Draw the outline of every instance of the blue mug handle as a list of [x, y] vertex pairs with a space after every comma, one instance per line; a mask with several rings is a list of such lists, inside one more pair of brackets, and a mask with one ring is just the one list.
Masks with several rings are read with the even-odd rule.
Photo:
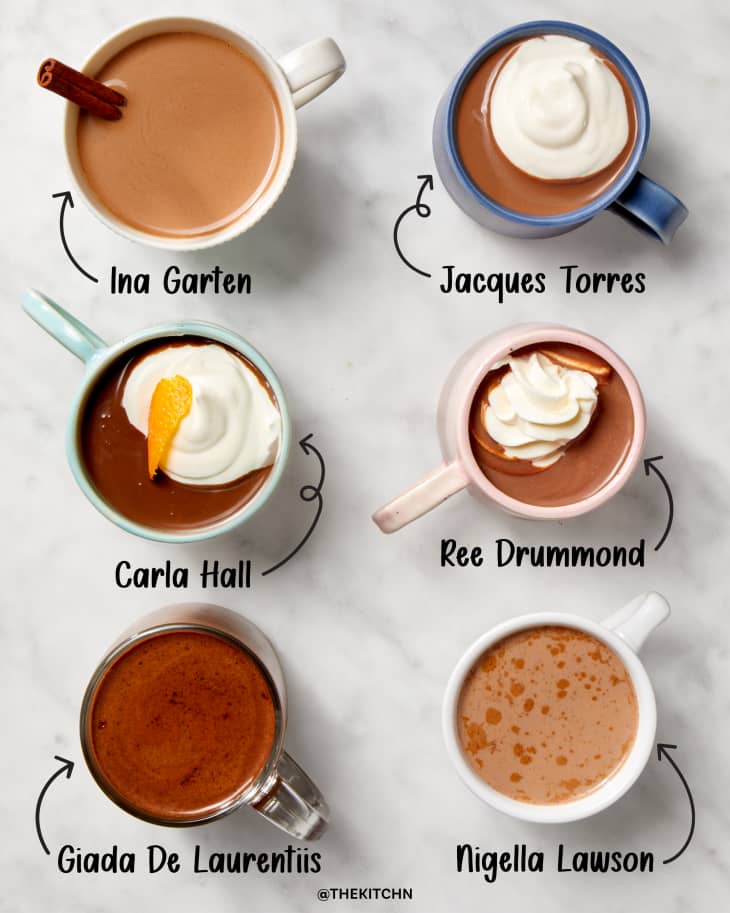
[[669, 244], [677, 230], [687, 218], [688, 210], [680, 200], [668, 190], [638, 171], [625, 191], [611, 204], [610, 209], [618, 215], [639, 229], [665, 244]]
[[93, 356], [108, 348], [107, 343], [88, 327], [48, 297], [33, 289], [25, 289], [22, 298], [22, 306], [26, 313], [49, 334], [85, 363], [89, 362]]

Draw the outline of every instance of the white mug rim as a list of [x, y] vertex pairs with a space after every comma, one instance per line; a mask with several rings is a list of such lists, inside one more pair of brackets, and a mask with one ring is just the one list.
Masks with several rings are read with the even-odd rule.
[[[649, 676], [637, 653], [616, 633], [601, 623], [572, 614], [560, 612], [536, 612], [511, 618], [491, 628], [475, 640], [462, 655], [451, 674], [444, 695], [442, 711], [442, 728], [448, 754], [461, 778], [478, 798], [511, 817], [535, 823], [565, 823], [589, 817], [607, 808], [624, 795], [634, 784], [646, 766], [654, 747], [656, 731], [656, 701]], [[573, 801], [551, 805], [523, 802], [509, 797], [490, 786], [475, 773], [465, 758], [460, 746], [457, 728], [458, 701], [465, 679], [479, 658], [490, 646], [516, 632], [546, 625], [557, 625], [575, 628], [598, 638], [618, 655], [629, 673], [637, 698], [638, 720], [635, 740], [627, 756], [618, 769], [593, 791]]]
[[122, 50], [142, 38], [173, 31], [189, 31], [211, 34], [211, 30], [226, 33], [227, 39], [252, 57], [263, 70], [276, 95], [280, 108], [282, 123], [282, 145], [278, 165], [267, 188], [252, 206], [231, 222], [208, 234], [179, 237], [159, 235], [136, 228], [115, 215], [100, 202], [88, 186], [78, 159], [76, 133], [79, 111], [76, 105], [66, 101], [64, 121], [64, 151], [75, 189], [94, 215], [108, 228], [127, 239], [153, 247], [177, 251], [203, 250], [226, 242], [242, 234], [259, 222], [277, 202], [287, 184], [293, 168], [298, 146], [298, 131], [295, 105], [287, 78], [273, 55], [251, 36], [230, 24], [214, 18], [189, 16], [163, 16], [142, 19], [129, 23], [108, 36], [93, 49], [79, 69], [92, 76], [110, 59]]

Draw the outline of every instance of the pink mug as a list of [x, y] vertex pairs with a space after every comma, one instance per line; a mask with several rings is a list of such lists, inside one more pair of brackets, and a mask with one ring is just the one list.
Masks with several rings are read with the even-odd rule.
[[[515, 515], [530, 519], [564, 519], [588, 512], [604, 503], [622, 488], [639, 463], [645, 441], [646, 419], [643, 398], [636, 379], [627, 365], [603, 342], [581, 331], [553, 324], [535, 323], [511, 327], [481, 340], [466, 352], [452, 369], [441, 395], [437, 417], [438, 432], [444, 460], [440, 466], [376, 512], [372, 519], [384, 533], [394, 532], [433, 509], [454, 494], [466, 488], [477, 498]], [[516, 350], [532, 345], [549, 342], [570, 344], [593, 352], [608, 363], [624, 383], [632, 405], [634, 422], [632, 439], [627, 453], [617, 472], [598, 490], [582, 500], [559, 506], [538, 506], [525, 503], [507, 495], [490, 482], [480, 468], [472, 452], [468, 427], [472, 402], [481, 383], [494, 364]]]

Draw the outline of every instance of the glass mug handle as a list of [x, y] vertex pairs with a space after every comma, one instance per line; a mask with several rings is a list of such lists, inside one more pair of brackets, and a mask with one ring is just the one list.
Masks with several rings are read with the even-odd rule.
[[284, 73], [291, 89], [295, 107], [300, 108], [316, 97], [336, 82], [345, 71], [346, 63], [340, 48], [332, 38], [319, 38], [291, 51], [277, 61]]
[[328, 827], [329, 809], [325, 800], [318, 788], [310, 778], [284, 750], [281, 755], [273, 783], [251, 807], [273, 824], [293, 837], [300, 840], [318, 840]]

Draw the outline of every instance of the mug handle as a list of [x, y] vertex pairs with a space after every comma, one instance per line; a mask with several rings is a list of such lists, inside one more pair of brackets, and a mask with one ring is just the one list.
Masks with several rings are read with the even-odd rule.
[[666, 599], [657, 592], [647, 592], [636, 597], [621, 609], [602, 622], [603, 626], [607, 627], [619, 636], [637, 654], [653, 630], [665, 621], [670, 616], [670, 608]]
[[329, 810], [326, 802], [318, 788], [310, 778], [286, 752], [282, 752], [273, 785], [262, 798], [253, 804], [252, 808], [276, 826], [294, 838], [301, 840], [318, 840], [328, 827]]
[[335, 41], [329, 37], [314, 40], [289, 52], [277, 61], [289, 84], [293, 97], [295, 107], [300, 108], [316, 97], [336, 82], [345, 71], [346, 63], [343, 54]]
[[84, 324], [51, 299], [36, 290], [26, 288], [22, 297], [22, 306], [26, 313], [50, 335], [86, 364], [96, 354], [108, 347], [106, 342]]
[[454, 494], [467, 487], [469, 480], [465, 470], [459, 462], [455, 461], [450, 463], [444, 463], [413, 486], [386, 504], [373, 515], [372, 519], [385, 534], [394, 532], [433, 509]]
[[626, 221], [665, 244], [669, 244], [678, 229], [688, 217], [688, 210], [678, 198], [668, 190], [638, 171], [627, 188], [609, 208]]

